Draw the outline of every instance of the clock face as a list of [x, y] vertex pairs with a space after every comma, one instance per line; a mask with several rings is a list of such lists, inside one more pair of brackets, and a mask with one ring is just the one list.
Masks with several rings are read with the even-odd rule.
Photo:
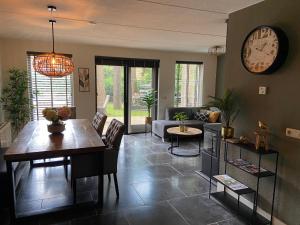
[[243, 63], [247, 70], [254, 73], [262, 73], [266, 71], [274, 64], [278, 54], [279, 54], [279, 40], [278, 36], [272, 28], [267, 26], [263, 26], [256, 29], [249, 35], [244, 43], [242, 51], [242, 57]]

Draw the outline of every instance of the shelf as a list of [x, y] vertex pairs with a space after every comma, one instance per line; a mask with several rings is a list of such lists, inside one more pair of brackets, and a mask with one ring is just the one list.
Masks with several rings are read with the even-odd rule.
[[[239, 195], [249, 194], [251, 193], [255, 193], [255, 191], [254, 190], [250, 188], [238, 181], [226, 174], [222, 174], [224, 175], [216, 175], [212, 177], [218, 182], [222, 184], [232, 191]], [[231, 181], [227, 180], [230, 182], [236, 182], [236, 184], [239, 184], [245, 186], [245, 188], [236, 189], [232, 187], [231, 187], [222, 180], [217, 177], [221, 177], [219, 176], [227, 176], [230, 180]]]
[[[257, 177], [266, 177], [273, 176], [276, 174], [272, 172], [264, 169], [262, 169], [266, 171], [261, 171], [260, 173], [258, 172], [254, 173], [249, 171], [242, 165], [237, 165], [233, 162], [237, 162], [235, 161], [240, 160], [242, 159], [236, 159], [232, 161], [228, 161], [227, 159], [227, 163], [247, 173]], [[253, 164], [245, 160], [242, 161], [250, 163], [247, 165], [253, 165]]]
[[253, 210], [244, 204], [240, 202], [239, 206], [238, 208], [237, 200], [227, 193], [221, 192], [215, 192], [210, 194], [219, 202], [226, 207], [232, 212], [236, 214], [242, 221], [248, 224], [257, 225], [265, 225], [270, 224], [270, 220], [267, 219], [258, 214], [254, 213], [253, 215]]
[[247, 144], [237, 143], [233, 143], [226, 141], [226, 140], [225, 138], [225, 142], [232, 145], [243, 149], [254, 153], [263, 155], [272, 154], [278, 154], [278, 151], [270, 149], [268, 150], [264, 150], [262, 149], [256, 150], [255, 145], [251, 143]]

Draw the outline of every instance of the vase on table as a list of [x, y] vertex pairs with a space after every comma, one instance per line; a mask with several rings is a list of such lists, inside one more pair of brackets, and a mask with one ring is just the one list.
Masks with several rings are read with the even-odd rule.
[[52, 123], [49, 125], [48, 126], [48, 132], [53, 134], [57, 134], [62, 133], [65, 129], [65, 124], [63, 123], [57, 122], [59, 123]]

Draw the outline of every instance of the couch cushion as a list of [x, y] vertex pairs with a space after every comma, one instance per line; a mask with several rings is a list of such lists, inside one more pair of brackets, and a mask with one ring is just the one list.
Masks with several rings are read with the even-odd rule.
[[203, 112], [199, 111], [201, 112], [196, 112], [194, 116], [194, 119], [199, 121], [208, 122], [209, 118], [209, 113], [207, 112]]
[[216, 123], [218, 120], [219, 122], [220, 112], [214, 111], [215, 112], [210, 112], [209, 115], [209, 122], [212, 123]]
[[171, 108], [167, 108], [166, 111], [165, 119], [168, 120], [174, 120], [174, 117], [176, 113], [184, 112], [188, 117], [190, 121], [194, 119], [194, 114], [198, 111], [204, 107], [169, 107]]

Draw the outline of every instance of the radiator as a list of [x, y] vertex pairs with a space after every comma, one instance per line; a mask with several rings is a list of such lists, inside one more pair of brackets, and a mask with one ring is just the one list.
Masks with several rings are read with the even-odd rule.
[[11, 126], [10, 122], [7, 122], [0, 124], [0, 146], [1, 148], [5, 148], [10, 146], [12, 141], [11, 130]]

